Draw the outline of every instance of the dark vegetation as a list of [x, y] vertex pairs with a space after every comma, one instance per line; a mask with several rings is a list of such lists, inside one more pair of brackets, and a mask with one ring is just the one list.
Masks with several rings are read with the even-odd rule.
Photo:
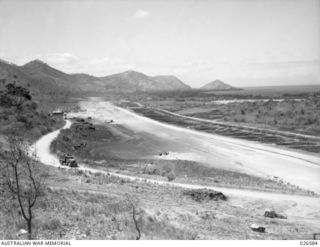
[[223, 119], [224, 121], [240, 122], [263, 125], [266, 126], [272, 126], [283, 130], [287, 130], [314, 135], [320, 135], [320, 95], [318, 96], [313, 96], [299, 101], [291, 100], [287, 100], [280, 102], [271, 101], [263, 102], [255, 102], [236, 104], [227, 104], [227, 110]]
[[103, 159], [115, 158], [116, 156], [111, 153], [110, 151], [102, 152], [95, 151], [103, 146], [110, 145], [120, 139], [109, 129], [105, 126], [101, 125], [93, 125], [89, 119], [84, 122], [78, 122], [73, 120], [74, 122], [70, 129], [66, 129], [62, 130], [58, 138], [53, 142], [51, 147], [54, 152], [70, 153], [80, 158], [85, 159], [92, 159], [96, 160]]
[[215, 201], [221, 200], [226, 201], [227, 199], [227, 198], [223, 193], [212, 190], [204, 189], [194, 189], [192, 190], [185, 190], [183, 193], [183, 194], [188, 196], [192, 198], [190, 199], [197, 201], [197, 202], [208, 201], [212, 200]]
[[37, 103], [33, 99], [29, 90], [19, 85], [16, 79], [12, 81], [2, 80], [0, 87], [0, 134], [19, 136], [31, 141], [32, 141], [46, 133], [47, 133], [60, 126], [62, 126], [63, 122], [60, 118], [49, 117], [47, 112], [40, 110]]
[[280, 214], [273, 210], [266, 210], [264, 214], [264, 217], [275, 218], [283, 219], [287, 219], [287, 217], [281, 214]]

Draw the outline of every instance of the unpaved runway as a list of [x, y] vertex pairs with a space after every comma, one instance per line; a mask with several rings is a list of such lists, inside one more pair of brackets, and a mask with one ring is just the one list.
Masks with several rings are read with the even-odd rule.
[[[287, 205], [286, 215], [290, 216], [290, 220], [295, 221], [306, 221], [315, 226], [318, 226], [320, 216], [319, 211], [320, 198], [315, 198], [302, 196], [292, 195], [278, 194], [265, 192], [245, 190], [207, 186], [184, 184], [143, 178], [121, 174], [102, 171], [84, 166], [81, 163], [79, 169], [85, 171], [89, 171], [92, 173], [102, 173], [133, 181], [144, 183], [151, 183], [166, 186], [174, 186], [186, 189], [201, 189], [203, 188], [216, 190], [222, 192], [229, 197], [229, 201], [234, 204], [240, 206], [255, 200], [266, 200], [271, 201], [279, 205]], [[56, 166], [60, 166], [58, 158], [50, 152], [50, 146], [52, 142], [59, 134], [61, 130], [56, 130], [42, 137], [31, 147], [31, 151], [35, 152], [41, 162], [46, 165]], [[71, 122], [67, 120], [66, 124], [62, 129], [70, 128]]]
[[316, 140], [320, 140], [320, 136], [314, 136], [303, 134], [290, 132], [286, 131], [270, 129], [259, 128], [242, 124], [242, 125], [234, 123], [221, 121], [217, 120], [206, 119], [195, 117], [184, 115], [179, 114], [165, 110], [156, 108], [159, 111], [175, 116], [182, 118], [194, 120], [201, 122], [216, 124], [223, 125], [221, 126], [235, 127], [239, 128], [239, 127], [250, 130], [262, 131], [266, 131], [269, 133], [283, 135], [293, 136], [307, 138]]
[[86, 117], [90, 117], [103, 121], [115, 120], [115, 124], [120, 124], [138, 133], [146, 132], [153, 135], [161, 140], [171, 153], [164, 158], [169, 159], [185, 159], [203, 162], [213, 167], [244, 172], [254, 175], [265, 177], [271, 177], [275, 176], [300, 187], [320, 193], [320, 156], [294, 151], [290, 151], [273, 146], [254, 143], [249, 141], [209, 134], [166, 124], [138, 115], [128, 110], [117, 107], [108, 102], [90, 101], [81, 103], [81, 108], [87, 111], [71, 114], [71, 116]]

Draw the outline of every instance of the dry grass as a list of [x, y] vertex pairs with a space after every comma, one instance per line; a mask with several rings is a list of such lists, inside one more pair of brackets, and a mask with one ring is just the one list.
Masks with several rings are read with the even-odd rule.
[[225, 187], [245, 189], [292, 194], [296, 194], [312, 196], [316, 196], [314, 192], [301, 189], [297, 186], [282, 182], [281, 180], [267, 179], [254, 176], [243, 173], [223, 170], [210, 167], [203, 164], [191, 161], [175, 160], [141, 160], [123, 161], [125, 160], [111, 161], [97, 162], [88, 162], [89, 166], [106, 171], [118, 171], [130, 175], [150, 178], [164, 180], [169, 180], [168, 175], [174, 175], [174, 181], [176, 182], [198, 184], [219, 187]]
[[[138, 223], [141, 228], [142, 239], [284, 239], [294, 239], [311, 238], [312, 228], [306, 223], [291, 220], [271, 219], [263, 217], [264, 207], [275, 208], [278, 212], [283, 214], [290, 203], [283, 204], [261, 200], [244, 201], [240, 199], [228, 201], [195, 201], [183, 193], [183, 189], [127, 181], [102, 174], [93, 174], [76, 170], [64, 170], [47, 167], [42, 167], [50, 172], [47, 181], [49, 187], [44, 196], [37, 203], [34, 222], [35, 238], [42, 239], [135, 239], [137, 234], [132, 217], [132, 212], [128, 198], [134, 198], [138, 203]], [[15, 234], [26, 226], [13, 206], [6, 209], [0, 208], [0, 239], [11, 239], [24, 238], [24, 236], [19, 237]], [[249, 225], [254, 222], [267, 226], [267, 233], [263, 234], [250, 231]]]

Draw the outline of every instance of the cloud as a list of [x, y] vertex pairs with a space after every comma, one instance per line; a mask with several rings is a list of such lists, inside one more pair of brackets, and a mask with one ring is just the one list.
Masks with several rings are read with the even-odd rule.
[[78, 58], [75, 56], [71, 54], [67, 53], [54, 53], [52, 54], [46, 54], [38, 56], [38, 59], [42, 60], [50, 64], [72, 64], [76, 62], [77, 62]]
[[57, 69], [67, 73], [86, 73], [97, 76], [105, 76], [109, 74], [120, 72], [128, 70], [134, 69], [134, 65], [117, 57], [112, 57], [90, 58], [81, 58], [69, 53], [50, 53], [46, 54], [41, 54], [34, 56], [27, 56], [20, 60], [19, 64], [24, 64], [32, 60], [37, 59], [41, 60], [51, 66]]
[[147, 11], [142, 9], [137, 10], [134, 14], [133, 17], [137, 19], [144, 19], [149, 17], [150, 15], [151, 14]]

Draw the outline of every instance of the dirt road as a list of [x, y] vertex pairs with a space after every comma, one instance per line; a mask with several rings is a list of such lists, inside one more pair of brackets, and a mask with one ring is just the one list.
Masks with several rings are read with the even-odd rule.
[[50, 152], [50, 146], [53, 140], [58, 137], [59, 133], [60, 133], [61, 129], [69, 129], [72, 124], [71, 120], [66, 120], [66, 122], [64, 126], [60, 129], [49, 133], [40, 138], [40, 139], [31, 146], [30, 151], [32, 153], [36, 155], [40, 162], [46, 165], [56, 166], [56, 167], [60, 166], [59, 158], [55, 155]]

